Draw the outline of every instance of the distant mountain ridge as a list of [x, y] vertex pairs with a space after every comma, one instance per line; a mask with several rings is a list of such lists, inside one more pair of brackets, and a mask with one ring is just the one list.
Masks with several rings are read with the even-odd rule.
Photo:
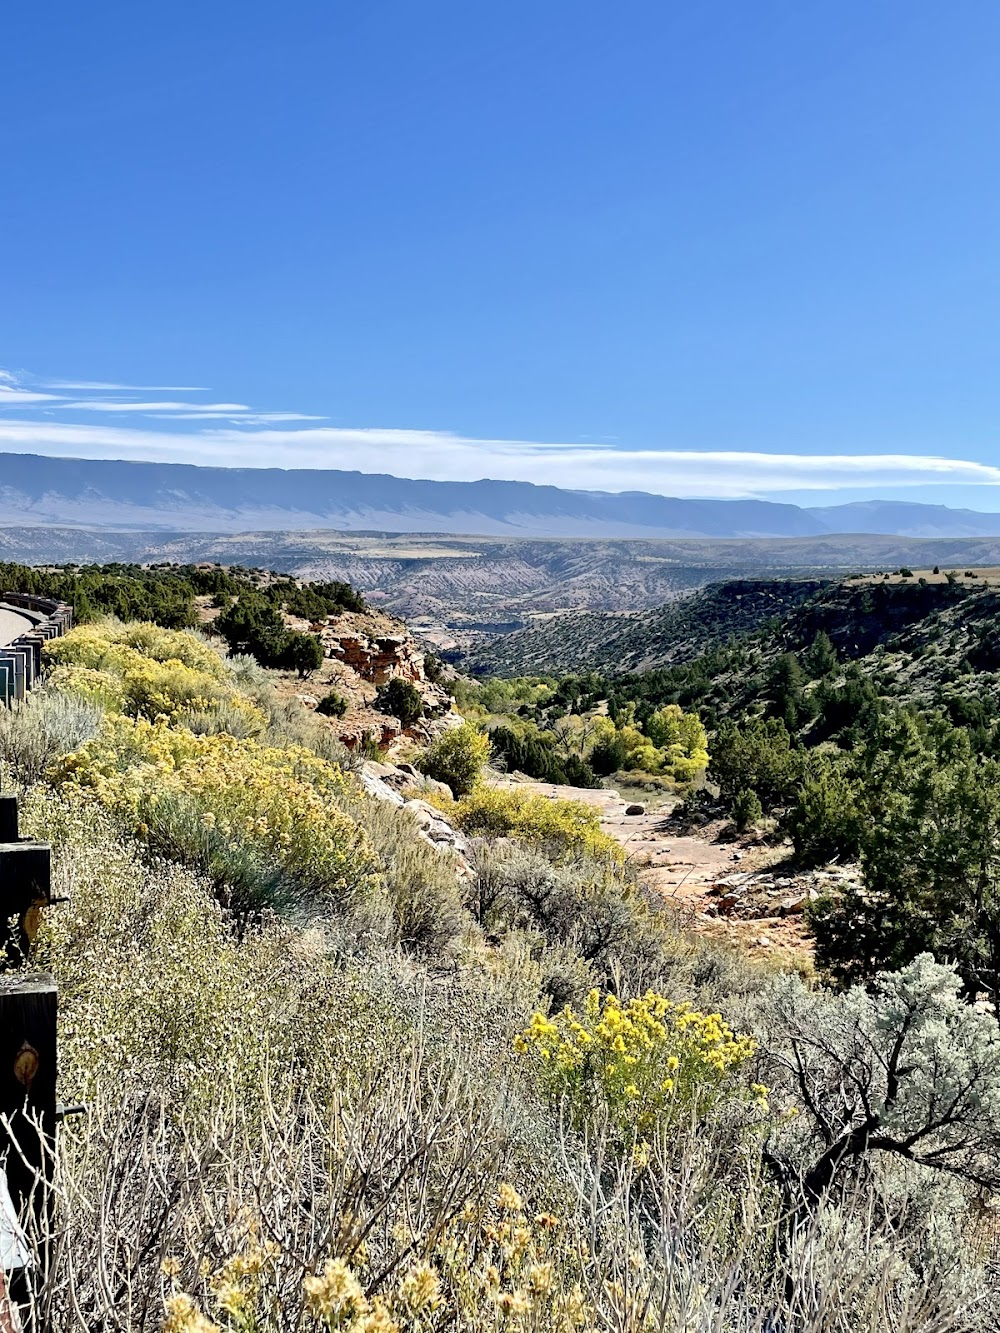
[[80, 526], [105, 529], [220, 532], [326, 529], [519, 537], [682, 538], [814, 537], [838, 533], [868, 533], [922, 537], [1000, 536], [1000, 515], [931, 505], [876, 501], [815, 508], [758, 500], [679, 499], [642, 492], [615, 493], [580, 491], [508, 481], [443, 482], [339, 470], [205, 467], [189, 464], [70, 459], [0, 453], [0, 526]]

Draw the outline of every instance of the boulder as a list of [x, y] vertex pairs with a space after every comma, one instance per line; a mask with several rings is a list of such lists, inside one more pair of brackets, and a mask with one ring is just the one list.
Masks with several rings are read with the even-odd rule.
[[638, 816], [646, 814], [645, 806], [637, 803], [626, 805], [625, 814], [627, 816]]
[[809, 889], [805, 893], [782, 900], [781, 909], [784, 914], [797, 914], [803, 912], [807, 906], [818, 899], [819, 895], [815, 889]]
[[400, 807], [406, 804], [402, 795], [381, 778], [363, 769], [358, 776], [362, 786], [368, 794], [376, 799], [381, 800]]
[[435, 845], [449, 847], [465, 860], [471, 852], [471, 844], [464, 834], [455, 828], [444, 818], [440, 812], [423, 800], [413, 799], [405, 802], [404, 806], [416, 820], [425, 839]]
[[[409, 783], [409, 776], [386, 765], [370, 762], [365, 764], [358, 776], [364, 790], [374, 798], [407, 810], [416, 820], [420, 837], [434, 847], [448, 849], [456, 855], [458, 875], [469, 877], [473, 874], [470, 861], [471, 844], [465, 835], [451, 825], [437, 809], [424, 800], [406, 798], [391, 784], [393, 777]], [[388, 779], [384, 778], [373, 770], [386, 770]]]

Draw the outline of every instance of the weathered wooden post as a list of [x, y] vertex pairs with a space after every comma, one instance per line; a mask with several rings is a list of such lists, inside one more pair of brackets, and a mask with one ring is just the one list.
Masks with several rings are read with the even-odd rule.
[[[20, 970], [0, 974], [0, 1153], [13, 1212], [22, 1225], [33, 1219], [35, 1234], [42, 1243], [40, 1258], [44, 1265], [45, 1240], [51, 1232], [52, 1209], [51, 1182], [56, 1128], [56, 983], [50, 975]], [[12, 1281], [12, 1295], [23, 1300]]]
[[[44, 1275], [53, 1214], [52, 1179], [56, 1121], [56, 1043], [57, 991], [54, 979], [46, 973], [32, 972], [25, 966], [42, 907], [51, 902], [51, 847], [19, 837], [16, 798], [0, 795], [0, 1053], [0, 1169], [10, 1209], [0, 1209], [0, 1237], [9, 1253], [4, 1262], [10, 1299], [14, 1305], [29, 1306], [32, 1280]], [[40, 1244], [36, 1257], [43, 1272], [31, 1271], [23, 1262], [23, 1241], [18, 1225], [29, 1223]]]
[[18, 813], [17, 798], [12, 795], [6, 795], [0, 792], [0, 843], [13, 842], [18, 841]]
[[17, 967], [26, 959], [40, 920], [40, 910], [51, 902], [51, 850], [50, 845], [19, 837], [16, 797], [0, 795], [0, 954], [0, 967]]

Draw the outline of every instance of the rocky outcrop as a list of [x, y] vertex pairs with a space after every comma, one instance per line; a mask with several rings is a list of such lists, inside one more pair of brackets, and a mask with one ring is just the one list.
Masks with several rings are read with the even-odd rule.
[[423, 679], [423, 657], [409, 633], [405, 631], [395, 633], [383, 632], [366, 633], [357, 626], [342, 624], [348, 617], [337, 617], [323, 629], [321, 636], [327, 656], [344, 663], [362, 678], [376, 685], [381, 685], [393, 678], [400, 678], [416, 682]]
[[319, 635], [327, 657], [341, 663], [356, 674], [361, 680], [377, 687], [394, 678], [406, 680], [416, 684], [425, 698], [425, 710], [429, 715], [446, 712], [450, 707], [449, 696], [425, 678], [425, 655], [403, 622], [379, 612], [348, 613], [328, 618], [320, 628]]
[[[424, 653], [403, 622], [379, 610], [340, 613], [313, 624], [289, 618], [292, 627], [318, 635], [326, 655], [322, 666], [310, 676], [306, 689], [296, 682], [295, 695], [304, 706], [315, 708], [331, 690], [347, 704], [342, 716], [330, 715], [329, 726], [349, 749], [358, 749], [372, 743], [382, 750], [407, 740], [427, 745], [445, 727], [461, 721], [451, 712], [452, 702], [447, 692], [426, 678]], [[404, 729], [398, 719], [374, 707], [378, 688], [396, 677], [411, 682], [420, 693], [424, 712], [418, 721]], [[292, 683], [291, 674], [283, 688], [287, 691]]]
[[856, 866], [830, 866], [825, 869], [794, 874], [778, 875], [768, 870], [736, 872], [717, 878], [707, 892], [703, 912], [709, 916], [720, 916], [750, 919], [769, 919], [802, 914], [822, 896], [836, 895], [846, 887], [857, 883], [859, 873]]
[[[472, 874], [470, 859], [471, 845], [463, 833], [452, 826], [440, 811], [419, 796], [411, 795], [416, 790], [432, 791], [431, 780], [424, 778], [408, 765], [398, 767], [372, 761], [365, 764], [360, 771], [359, 780], [369, 796], [389, 803], [408, 812], [417, 823], [420, 837], [434, 847], [452, 852], [456, 858], [459, 874], [466, 877]], [[433, 788], [448, 790], [441, 783], [433, 783]]]

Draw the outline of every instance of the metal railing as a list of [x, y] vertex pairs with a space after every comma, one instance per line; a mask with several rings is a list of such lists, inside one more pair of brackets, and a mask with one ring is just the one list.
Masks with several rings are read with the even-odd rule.
[[0, 705], [8, 706], [25, 698], [27, 691], [40, 680], [42, 672], [42, 651], [45, 643], [66, 633], [73, 625], [73, 611], [71, 606], [51, 599], [5, 591], [0, 596], [0, 607], [23, 613], [34, 622], [32, 628], [0, 648]]

